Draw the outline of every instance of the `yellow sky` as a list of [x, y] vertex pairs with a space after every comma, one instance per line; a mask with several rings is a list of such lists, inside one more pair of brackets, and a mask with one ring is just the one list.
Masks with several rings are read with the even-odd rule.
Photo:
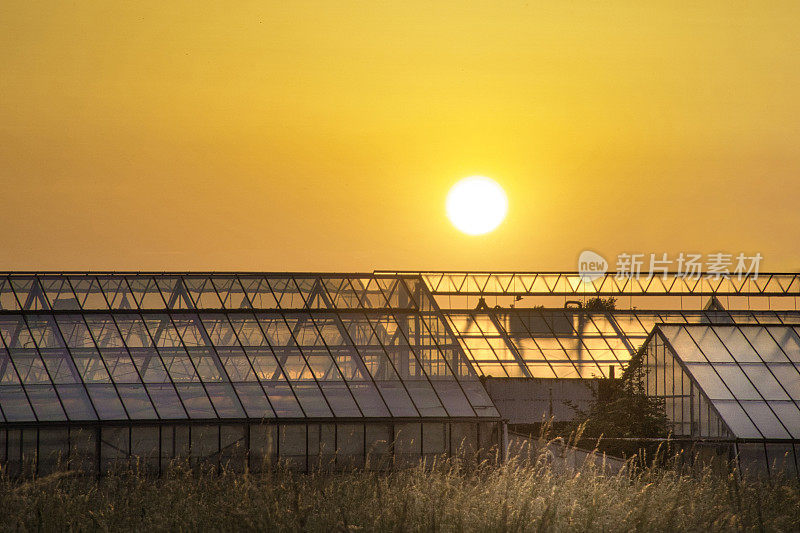
[[[618, 252], [761, 252], [768, 270], [800, 269], [800, 73], [799, 2], [640, 2], [482, 2], [73, 2], [5, 2], [0, 5], [0, 269], [370, 270], [374, 268], [429, 269], [575, 269], [578, 254], [588, 247], [613, 259]], [[446, 191], [458, 178], [475, 174], [491, 176], [507, 189], [509, 217], [497, 231], [481, 237], [462, 236], [445, 219]]]

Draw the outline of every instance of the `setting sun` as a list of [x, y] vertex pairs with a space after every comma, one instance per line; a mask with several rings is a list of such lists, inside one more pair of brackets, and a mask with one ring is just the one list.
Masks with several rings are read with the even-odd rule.
[[481, 176], [472, 176], [463, 179], [456, 183], [449, 191], [446, 202], [446, 209], [448, 217], [454, 226], [459, 230], [468, 235], [481, 235], [496, 229], [506, 216], [508, 205], [507, 197], [502, 187], [492, 179]]

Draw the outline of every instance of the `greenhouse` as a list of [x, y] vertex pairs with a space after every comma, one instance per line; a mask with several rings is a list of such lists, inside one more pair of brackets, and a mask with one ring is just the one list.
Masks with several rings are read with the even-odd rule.
[[416, 462], [420, 457], [495, 449], [501, 444], [500, 416], [477, 376], [417, 280], [340, 275], [203, 276], [185, 275], [12, 275], [0, 278], [0, 397], [2, 458], [12, 473], [28, 467], [43, 473], [60, 461], [98, 472], [132, 460], [152, 470], [163, 469], [172, 459], [185, 457], [194, 462], [249, 464], [251, 469], [281, 460], [300, 470], [319, 462], [345, 467]]
[[781, 325], [658, 325], [643, 350], [643, 365], [646, 388], [649, 395], [664, 399], [666, 412], [676, 437], [698, 437], [709, 443], [716, 443], [739, 461], [742, 469], [757, 472], [780, 471], [793, 476], [797, 474], [797, 460], [800, 456], [800, 340], [797, 327]]
[[[786, 360], [737, 361], [714, 370], [722, 373], [744, 368], [742, 376], [771, 375], [781, 387], [752, 385], [759, 397], [721, 397], [695, 361], [683, 360], [686, 343], [669, 348], [671, 368], [686, 384], [679, 394], [651, 387], [650, 394], [665, 398], [675, 435], [701, 439], [716, 438], [738, 443], [741, 458], [756, 448], [772, 455], [794, 449], [798, 437], [796, 331], [800, 324], [800, 280], [796, 274], [688, 278], [672, 274], [634, 280], [609, 273], [588, 281], [576, 273], [408, 272], [376, 271], [372, 273], [0, 272], [0, 461], [9, 472], [45, 472], [61, 463], [96, 472], [133, 463], [159, 473], [174, 459], [256, 469], [281, 461], [303, 471], [322, 463], [333, 468], [385, 468], [417, 462], [420, 458], [460, 454], [502, 457], [507, 426], [538, 424], [548, 418], [567, 422], [575, 412], [568, 405], [586, 405], [603, 380], [620, 378], [643, 347], [666, 353], [667, 338], [684, 339], [708, 330], [726, 340], [738, 332], [752, 343], [748, 357], [771, 355], [762, 337], [749, 338], [760, 326], [786, 354]], [[723, 342], [706, 346], [708, 335], [697, 341], [711, 357], [721, 357]], [[732, 414], [737, 408], [748, 415], [742, 418]]]

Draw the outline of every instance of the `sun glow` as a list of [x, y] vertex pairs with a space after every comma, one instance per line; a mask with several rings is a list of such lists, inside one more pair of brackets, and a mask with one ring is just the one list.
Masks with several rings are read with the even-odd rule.
[[446, 201], [446, 209], [448, 217], [454, 226], [459, 230], [468, 235], [481, 235], [496, 229], [504, 219], [508, 208], [508, 201], [504, 190], [498, 183], [489, 178], [481, 176], [472, 176], [463, 179], [456, 183], [449, 191]]

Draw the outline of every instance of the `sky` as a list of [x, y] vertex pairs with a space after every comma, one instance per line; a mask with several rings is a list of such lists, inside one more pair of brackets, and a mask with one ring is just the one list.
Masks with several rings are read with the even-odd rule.
[[[370, 271], [374, 269], [576, 270], [578, 254], [589, 248], [613, 262], [619, 253], [761, 253], [761, 270], [800, 270], [800, 40], [797, 36], [800, 2], [448, 2], [179, 2], [39, 2], [28, 0], [0, 3], [0, 270], [173, 270]], [[456, 180], [469, 175], [490, 176], [508, 193], [508, 217], [498, 229], [484, 236], [461, 235], [445, 217], [445, 196]]]

